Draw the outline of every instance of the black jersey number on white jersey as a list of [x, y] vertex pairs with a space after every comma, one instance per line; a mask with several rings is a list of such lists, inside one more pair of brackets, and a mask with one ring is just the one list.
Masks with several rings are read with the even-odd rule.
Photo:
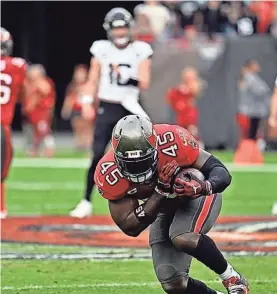
[[[110, 83], [112, 84], [116, 84], [120, 86], [125, 86], [129, 83], [127, 82], [122, 82], [120, 79], [120, 75], [115, 76], [114, 72], [114, 68], [112, 64], [109, 64], [110, 72], [109, 74], [110, 78]], [[131, 68], [131, 65], [129, 64], [125, 64], [122, 63], [118, 64], [119, 69], [121, 67]]]

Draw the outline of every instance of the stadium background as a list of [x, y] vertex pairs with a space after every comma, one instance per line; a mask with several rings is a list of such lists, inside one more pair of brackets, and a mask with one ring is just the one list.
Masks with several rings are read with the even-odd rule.
[[[84, 220], [73, 219], [67, 216], [82, 194], [86, 169], [89, 161], [87, 153], [77, 153], [71, 150], [71, 146], [65, 150], [59, 149], [54, 158], [26, 158], [19, 146], [23, 137], [17, 136], [15, 142], [16, 152], [7, 183], [7, 203], [9, 217], [1, 222], [1, 261], [2, 265], [1, 278], [1, 290], [5, 293], [98, 293], [142, 293], [140, 292], [162, 293], [153, 273], [147, 241], [147, 232], [137, 239], [127, 238], [115, 228], [108, 216], [107, 203], [95, 191], [94, 204], [95, 216]], [[102, 27], [103, 19], [108, 10], [118, 5], [123, 6], [131, 11], [139, 2], [22, 2], [7, 2], [2, 3], [2, 25], [11, 32], [15, 41], [14, 55], [24, 57], [30, 62], [44, 64], [48, 74], [56, 82], [57, 100], [53, 125], [57, 139], [63, 136], [62, 130], [69, 130], [69, 124], [61, 119], [60, 115], [65, 89], [71, 77], [74, 65], [80, 63], [88, 64], [90, 57], [88, 50], [93, 40], [105, 37], [105, 33]], [[224, 194], [224, 202], [219, 223], [211, 234], [232, 263], [250, 280], [252, 294], [276, 294], [277, 284], [276, 274], [277, 270], [276, 256], [277, 248], [277, 218], [270, 216], [271, 208], [276, 196], [277, 152], [264, 152], [265, 162], [260, 166], [237, 166], [233, 164], [233, 151], [214, 152], [229, 168], [233, 177], [233, 184]], [[153, 69], [153, 84], [161, 85], [159, 73], [174, 84], [187, 60], [194, 61], [196, 66], [203, 66], [203, 71], [212, 75], [202, 75], [208, 83], [210, 94], [203, 98], [198, 108], [208, 116], [213, 116], [213, 105], [224, 107], [224, 100], [234, 98], [233, 103], [224, 108], [220, 117], [214, 117], [218, 126], [227, 125], [231, 133], [225, 134], [230, 147], [235, 147], [237, 142], [237, 129], [234, 122], [234, 116], [236, 107], [235, 76], [230, 79], [230, 64], [237, 64], [234, 73], [244, 61], [243, 55], [238, 58], [238, 51], [232, 52], [238, 44], [225, 41], [217, 43], [204, 42], [199, 46], [207, 50], [194, 52], [192, 47], [186, 47], [186, 42], [178, 41], [156, 48], [156, 58], [160, 57], [164, 62], [167, 58], [171, 61], [162, 65], [170, 70], [167, 74], [159, 70], [159, 62], [155, 63]], [[245, 57], [256, 58], [262, 63], [262, 76], [272, 88], [277, 67], [276, 62], [276, 41], [269, 37], [254, 36], [244, 42], [257, 42], [258, 46], [245, 46], [257, 52]], [[145, 103], [157, 121], [173, 121], [174, 119], [158, 91], [150, 104]], [[218, 278], [199, 263], [193, 262], [192, 275], [207, 282], [211, 286], [219, 290], [221, 286]], [[13, 126], [16, 131], [20, 131], [21, 125], [20, 109], [18, 107]], [[222, 84], [229, 86], [229, 81], [234, 88], [220, 88], [221, 96], [214, 95]], [[213, 136], [214, 131], [211, 127], [211, 134], [202, 132], [208, 142]], [[156, 111], [158, 101], [154, 99], [162, 99], [164, 104]], [[200, 127], [204, 129], [208, 124], [200, 119]], [[152, 98], [151, 89], [144, 97]], [[219, 59], [214, 52], [224, 52]], [[164, 55], [171, 47], [171, 55]], [[229, 118], [229, 122], [225, 120], [225, 113]], [[213, 97], [219, 101], [210, 102]]]
[[[14, 52], [14, 56], [21, 56], [31, 63], [42, 63], [45, 67], [49, 76], [55, 81], [57, 93], [57, 103], [55, 109], [55, 120], [54, 124], [55, 128], [62, 129], [64, 125], [60, 115], [66, 88], [71, 78], [74, 66], [80, 63], [89, 65], [90, 57], [89, 49], [93, 41], [102, 38], [106, 38], [106, 33], [102, 26], [104, 17], [109, 10], [118, 5], [123, 6], [131, 11], [139, 2], [124, 1], [117, 4], [115, 1], [85, 1], [81, 2], [49, 1], [32, 1], [28, 2], [24, 1], [2, 1], [2, 26], [10, 31], [15, 41]], [[18, 130], [21, 126], [21, 122], [20, 111], [18, 107], [13, 126]], [[65, 128], [69, 128], [69, 124], [65, 124]]]

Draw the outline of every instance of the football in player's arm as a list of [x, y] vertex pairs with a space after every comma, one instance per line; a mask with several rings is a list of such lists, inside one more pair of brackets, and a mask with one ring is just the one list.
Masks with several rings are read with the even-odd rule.
[[[179, 197], [188, 197], [195, 198], [201, 196], [206, 196], [222, 192], [228, 187], [231, 182], [231, 176], [223, 163], [214, 156], [198, 147], [198, 143], [188, 131], [178, 126], [162, 125], [157, 125], [156, 128], [163, 131], [159, 135], [158, 144], [168, 146], [167, 141], [175, 142], [165, 149], [161, 149], [162, 156], [166, 155], [162, 152], [165, 150], [167, 158], [167, 163], [159, 168], [157, 181], [152, 194], [144, 204], [140, 205], [134, 194], [130, 195], [127, 188], [124, 194], [119, 195], [124, 188], [119, 191], [115, 186], [110, 187], [103, 176], [99, 172], [99, 167], [96, 171], [95, 176], [95, 180], [99, 190], [103, 196], [109, 200], [109, 207], [112, 218], [122, 231], [127, 235], [136, 237], [156, 219], [158, 213], [162, 202], [170, 193], [173, 188], [173, 193]], [[174, 186], [174, 178], [182, 165], [186, 167], [193, 167], [200, 170], [204, 175], [207, 180], [203, 181], [192, 174], [189, 176], [193, 179], [189, 182], [183, 181], [179, 178], [177, 180], [179, 185]], [[102, 160], [100, 161], [99, 166], [104, 165]], [[120, 171], [115, 170], [119, 175]], [[198, 187], [196, 194], [195, 187]], [[176, 151], [171, 147], [176, 147]], [[159, 158], [160, 163], [163, 159]], [[170, 154], [172, 160], [170, 161]]]
[[[109, 201], [109, 207], [112, 218], [122, 231], [127, 235], [136, 237], [155, 220], [159, 211], [161, 203], [167, 195], [172, 179], [177, 173], [179, 170], [178, 162], [174, 161], [165, 165], [159, 173], [158, 181], [155, 189], [153, 193], [144, 204], [139, 205], [137, 200], [128, 195], [119, 200]], [[200, 149], [198, 158], [191, 166], [201, 171], [207, 180], [203, 181], [191, 174], [192, 181], [188, 182], [184, 181], [178, 184], [183, 184], [183, 188], [178, 188], [174, 187], [174, 193], [179, 197], [192, 197], [207, 196], [213, 194], [223, 192], [228, 187], [231, 182], [231, 176], [223, 163], [214, 156], [204, 150]], [[195, 186], [201, 186], [195, 194], [193, 187]]]

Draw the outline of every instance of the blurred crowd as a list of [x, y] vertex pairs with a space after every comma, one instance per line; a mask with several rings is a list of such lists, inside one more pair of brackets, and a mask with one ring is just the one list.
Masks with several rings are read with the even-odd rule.
[[270, 34], [277, 38], [277, 4], [273, 1], [211, 1], [199, 0], [197, 1], [146, 1], [142, 4], [137, 5], [134, 10], [135, 19], [134, 34], [135, 38], [141, 40], [154, 44], [157, 42], [162, 42], [169, 39], [186, 37], [191, 38], [196, 37], [202, 32], [211, 39], [215, 38], [219, 34], [249, 36], [255, 34]]
[[[145, 41], [154, 46], [162, 42], [176, 38], [196, 38], [201, 35], [211, 40], [216, 39], [218, 35], [232, 35], [249, 36], [255, 34], [271, 34], [277, 38], [277, 2], [267, 1], [200, 1], [146, 1], [136, 6], [134, 10], [135, 20], [132, 33], [134, 39]], [[24, 119], [23, 128], [26, 139], [26, 153], [31, 156], [36, 156], [44, 145], [43, 152], [46, 156], [52, 156], [55, 152], [55, 143], [51, 131], [51, 125], [55, 101], [55, 84], [47, 75], [42, 65], [32, 65], [29, 69], [25, 87], [25, 103], [23, 103], [23, 111]], [[269, 106], [270, 88], [259, 76], [260, 66], [255, 60], [248, 60], [241, 70], [241, 75], [238, 82], [238, 89], [240, 97], [240, 101], [236, 119], [240, 130], [241, 139], [247, 137], [250, 129], [251, 136], [256, 136], [257, 130], [261, 120], [268, 115]], [[201, 141], [201, 137], [198, 130], [198, 117], [197, 100], [202, 94], [206, 82], [202, 80], [194, 67], [184, 68], [180, 76], [180, 83], [171, 87], [165, 95], [166, 99], [176, 118], [176, 123], [186, 128]], [[92, 119], [85, 118], [81, 112], [81, 105], [78, 100], [88, 76], [88, 66], [80, 64], [74, 68], [72, 78], [65, 92], [64, 104], [61, 113], [62, 119], [70, 121], [73, 133], [75, 150], [89, 150], [92, 143], [93, 133], [93, 124]], [[255, 108], [261, 111], [253, 114], [248, 107], [251, 98], [262, 105]], [[250, 98], [253, 87], [257, 88], [257, 96], [263, 97]], [[251, 122], [251, 117], [255, 118]]]

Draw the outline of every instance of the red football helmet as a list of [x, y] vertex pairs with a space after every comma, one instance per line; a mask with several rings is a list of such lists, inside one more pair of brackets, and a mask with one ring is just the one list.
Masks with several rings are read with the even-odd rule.
[[13, 42], [11, 34], [5, 28], [1, 27], [0, 30], [1, 48], [1, 55], [11, 55], [13, 47]]

